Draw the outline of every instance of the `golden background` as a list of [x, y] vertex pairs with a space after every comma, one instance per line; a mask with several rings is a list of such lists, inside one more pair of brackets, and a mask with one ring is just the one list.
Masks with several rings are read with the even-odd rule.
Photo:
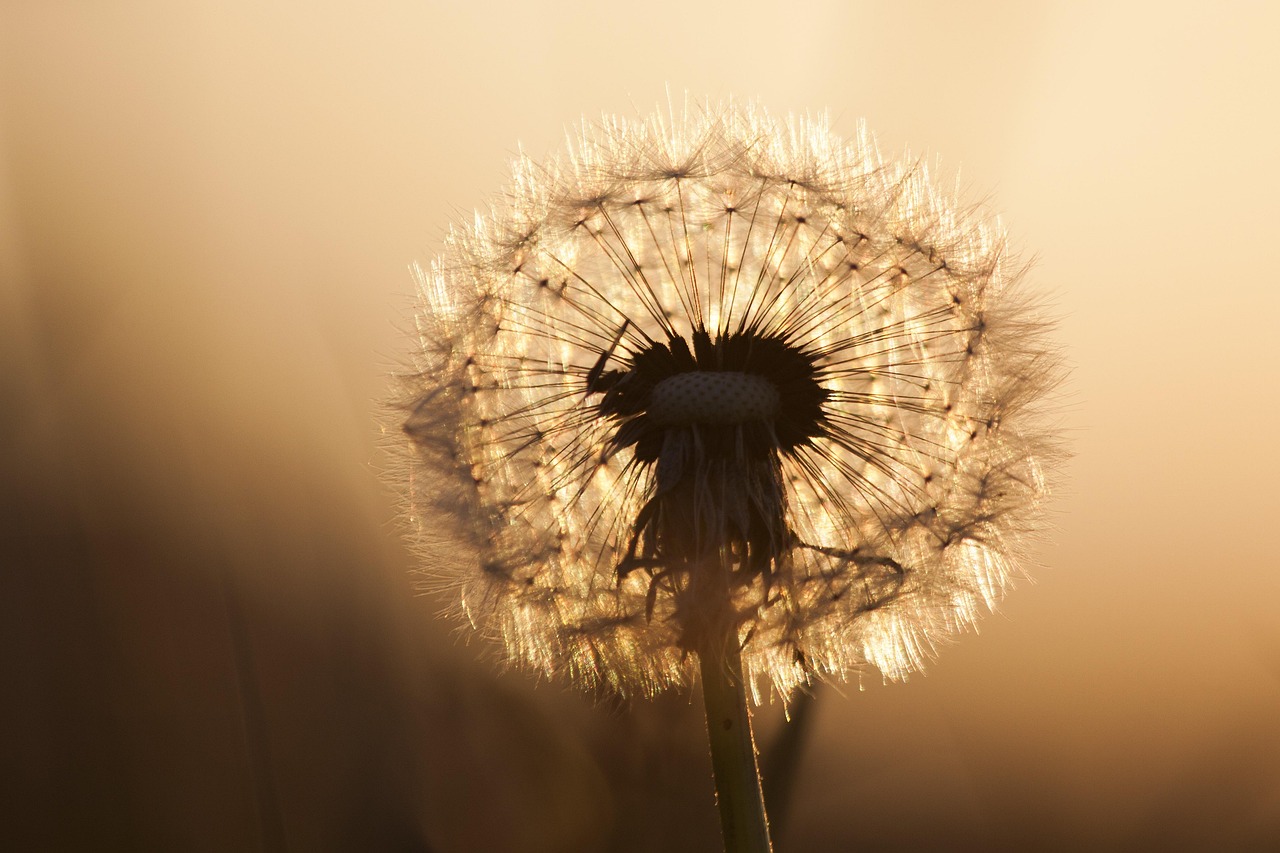
[[[1057, 335], [1075, 368], [1061, 405], [1073, 452], [1031, 583], [909, 684], [882, 685], [877, 677], [820, 692], [779, 851], [1259, 849], [1280, 839], [1280, 469], [1277, 450], [1280, 293], [1273, 253], [1280, 224], [1280, 13], [1273, 4], [649, 2], [643, 4], [348, 2], [12, 2], [0, 6], [0, 721], [4, 734], [1, 845], [16, 850], [714, 850], [719, 840], [698, 700], [678, 696], [620, 711], [492, 665], [481, 644], [464, 645], [436, 615], [445, 601], [416, 595], [387, 487], [376, 410], [409, 347], [410, 262], [434, 256], [446, 228], [499, 189], [517, 141], [536, 157], [558, 149], [568, 127], [604, 112], [645, 113], [673, 98], [753, 98], [776, 113], [830, 110], [836, 130], [850, 136], [864, 118], [888, 154], [920, 153], [1000, 212], [1062, 320]], [[762, 746], [782, 730], [776, 705], [760, 713]]]

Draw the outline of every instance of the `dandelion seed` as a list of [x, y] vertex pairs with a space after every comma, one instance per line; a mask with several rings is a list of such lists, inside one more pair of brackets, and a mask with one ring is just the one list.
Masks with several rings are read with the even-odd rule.
[[999, 601], [1012, 574], [1018, 539], [1034, 522], [1049, 442], [1034, 407], [1058, 373], [1033, 320], [1011, 294], [1003, 235], [936, 193], [922, 167], [883, 162], [866, 135], [846, 145], [815, 120], [778, 121], [757, 110], [731, 107], [673, 121], [612, 119], [586, 128], [565, 157], [541, 166], [521, 157], [510, 189], [489, 214], [450, 234], [443, 255], [419, 276], [421, 353], [405, 427], [430, 475], [412, 501], [420, 514], [452, 517], [476, 554], [475, 568], [451, 578], [468, 619], [500, 637], [512, 660], [591, 686], [647, 695], [693, 680], [690, 652], [727, 628], [741, 643], [746, 677], [756, 694], [770, 684], [783, 695], [817, 675], [842, 675], [868, 664], [895, 678], [921, 666], [939, 643]]
[[1034, 526], [1052, 443], [1036, 407], [1059, 373], [1038, 325], [1013, 292], [1003, 235], [934, 190], [923, 167], [883, 161], [867, 135], [845, 144], [820, 120], [777, 121], [760, 111], [732, 106], [691, 117], [609, 121], [585, 127], [566, 155], [543, 166], [521, 156], [509, 190], [487, 215], [451, 233], [442, 256], [419, 275], [419, 364], [407, 383], [407, 431], [422, 465], [413, 511], [435, 523], [450, 517], [476, 557], [472, 566], [448, 578], [469, 621], [499, 637], [511, 660], [589, 687], [643, 695], [691, 683], [713, 658], [757, 700], [769, 685], [783, 695], [816, 677], [841, 676], [869, 665], [896, 679], [919, 667], [943, 640], [998, 603], [1014, 571], [1018, 542]]

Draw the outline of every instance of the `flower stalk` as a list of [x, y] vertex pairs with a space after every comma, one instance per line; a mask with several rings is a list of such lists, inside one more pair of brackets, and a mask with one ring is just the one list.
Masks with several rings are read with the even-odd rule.
[[726, 853], [768, 853], [772, 850], [748, 706], [739, 645], [735, 637], [726, 637], [724, 643], [703, 650], [699, 655], [710, 748], [725, 849]]

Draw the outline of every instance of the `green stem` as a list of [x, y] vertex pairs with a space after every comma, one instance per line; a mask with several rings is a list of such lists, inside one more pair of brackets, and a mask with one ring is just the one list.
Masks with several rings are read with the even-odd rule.
[[722, 645], [699, 654], [711, 754], [726, 853], [768, 853], [772, 850], [748, 708], [740, 651], [735, 637], [728, 637]]

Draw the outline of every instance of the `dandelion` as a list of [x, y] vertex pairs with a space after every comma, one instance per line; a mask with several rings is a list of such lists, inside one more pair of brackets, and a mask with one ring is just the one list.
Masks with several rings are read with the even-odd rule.
[[758, 110], [731, 106], [691, 116], [608, 120], [584, 127], [563, 157], [541, 165], [521, 156], [506, 194], [470, 227], [455, 229], [430, 270], [420, 270], [419, 361], [407, 384], [405, 426], [420, 459], [411, 505], [422, 525], [450, 518], [475, 560], [436, 582], [454, 587], [461, 612], [476, 628], [497, 635], [511, 660], [591, 688], [645, 696], [702, 679], [710, 721], [727, 720], [730, 742], [712, 748], [754, 755], [744, 701], [872, 666], [893, 679], [920, 667], [940, 644], [997, 603], [1014, 574], [1019, 542], [1034, 526], [1052, 445], [1036, 407], [1057, 376], [1056, 364], [1025, 301], [1016, 297], [1002, 232], [936, 191], [922, 166], [885, 162], [865, 132], [850, 144], [835, 137], [822, 119], [777, 120]]

